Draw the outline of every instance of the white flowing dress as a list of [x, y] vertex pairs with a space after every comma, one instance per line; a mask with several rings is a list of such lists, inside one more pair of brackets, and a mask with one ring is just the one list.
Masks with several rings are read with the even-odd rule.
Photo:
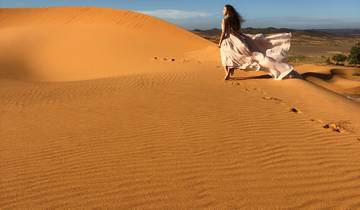
[[265, 71], [276, 80], [281, 80], [288, 75], [294, 70], [292, 65], [288, 64], [288, 54], [291, 43], [290, 44], [292, 33], [281, 33], [269, 35], [259, 34], [254, 35], [250, 34], [241, 34], [244, 36], [236, 36], [232, 33], [227, 33], [222, 43], [220, 51], [222, 63], [224, 67], [227, 67], [245, 70]]

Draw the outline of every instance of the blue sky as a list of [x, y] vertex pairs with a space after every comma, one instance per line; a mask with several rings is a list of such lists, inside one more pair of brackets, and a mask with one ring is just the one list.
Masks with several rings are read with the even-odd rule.
[[134, 10], [153, 15], [164, 19], [187, 28], [200, 28], [204, 29], [218, 27], [221, 16], [223, 5], [227, 3], [234, 5], [244, 17], [247, 20], [244, 27], [277, 27], [302, 28], [360, 28], [360, 0], [276, 0], [272, 1], [266, 0], [230, 0], [226, 1], [220, 0], [0, 0], [0, 7], [4, 8], [15, 7], [37, 7], [60, 6], [92, 6], [118, 8]]

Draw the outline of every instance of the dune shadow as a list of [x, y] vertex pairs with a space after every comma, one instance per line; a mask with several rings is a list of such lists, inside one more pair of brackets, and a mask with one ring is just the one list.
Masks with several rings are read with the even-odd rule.
[[[298, 72], [298, 76], [301, 78], [306, 80], [308, 77], [312, 77], [320, 79], [326, 81], [330, 80], [335, 76], [337, 75], [346, 79], [354, 80], [354, 79], [341, 72], [341, 69], [336, 69], [336, 68], [330, 70], [330, 73], [323, 73], [311, 72], [307, 72], [300, 74]], [[247, 80], [266, 79], [271, 79], [273, 78], [269, 75], [259, 75], [261, 76], [242, 77], [231, 77], [230, 80]], [[357, 79], [356, 81], [358, 81]]]
[[0, 79], [24, 80], [31, 79], [31, 70], [25, 61], [21, 57], [21, 56], [8, 55], [8, 56], [5, 55], [0, 58]]
[[356, 81], [360, 81], [359, 79], [355, 78], [354, 79], [354, 74], [356, 75], [357, 72], [353, 70], [351, 70], [337, 69], [335, 68], [330, 70], [330, 73], [325, 73], [307, 72], [303, 73], [302, 76], [305, 80], [308, 77], [313, 77], [327, 81], [332, 79], [334, 76], [338, 76], [344, 79]]
[[269, 79], [273, 78], [269, 75], [261, 75], [259, 76], [243, 77], [232, 77], [228, 80], [249, 80], [264, 79]]
[[333, 70], [332, 72], [331, 70], [331, 74], [325, 74], [313, 72], [306, 72], [300, 75], [305, 79], [307, 79], [309, 77], [313, 77], [318, 78], [324, 80], [331, 80], [333, 78], [334, 74]]

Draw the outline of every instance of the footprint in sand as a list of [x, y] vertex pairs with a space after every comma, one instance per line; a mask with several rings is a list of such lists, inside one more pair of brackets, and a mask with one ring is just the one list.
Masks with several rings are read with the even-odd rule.
[[232, 85], [237, 86], [241, 86], [241, 83], [239, 82], [232, 82]]
[[[242, 91], [251, 92], [253, 91], [258, 92], [263, 95], [266, 95], [266, 92], [259, 88], [254, 88], [244, 87], [242, 90]], [[234, 86], [243, 86], [243, 84], [239, 82], [232, 82], [231, 85]]]
[[312, 122], [316, 122], [321, 124], [325, 123], [321, 120], [317, 120], [312, 118], [312, 119], [309, 120]]
[[322, 127], [326, 129], [332, 129], [330, 130], [340, 133], [342, 133], [346, 131], [341, 127], [335, 124], [326, 124]]
[[299, 109], [295, 107], [291, 107], [290, 110], [290, 112], [296, 113], [297, 114], [302, 113]]
[[265, 97], [261, 97], [265, 100], [268, 100], [277, 102], [282, 103], [284, 103], [283, 100], [280, 99], [275, 97], [267, 96], [263, 96]]
[[[328, 123], [324, 123], [324, 121], [322, 120], [310, 119], [311, 122], [315, 122], [321, 124], [321, 125], [323, 129], [327, 129], [333, 132], [341, 133], [345, 133], [347, 132], [351, 133], [356, 134], [353, 129], [350, 121], [341, 121]], [[356, 137], [356, 138], [360, 143], [360, 137]]]
[[[182, 59], [171, 58], [167, 57], [161, 57], [155, 56], [151, 59], [154, 61], [172, 62], [176, 62], [177, 61]], [[202, 64], [202, 61], [201, 60], [191, 59], [193, 60], [183, 58], [181, 62], [186, 63], [193, 63]]]
[[333, 122], [324, 124], [323, 127], [325, 129], [329, 129], [335, 132], [342, 133], [347, 132], [345, 131], [352, 132], [353, 132], [353, 129], [351, 127], [351, 123], [348, 121], [341, 121], [337, 122]]
[[191, 59], [183, 59], [183, 63], [193, 63], [202, 64], [202, 61], [200, 60], [189, 58]]
[[168, 62], [169, 61], [174, 62], [177, 60], [174, 58], [166, 58], [168, 57], [161, 58], [156, 56], [152, 58], [154, 59], [152, 60], [159, 61], [163, 61]]

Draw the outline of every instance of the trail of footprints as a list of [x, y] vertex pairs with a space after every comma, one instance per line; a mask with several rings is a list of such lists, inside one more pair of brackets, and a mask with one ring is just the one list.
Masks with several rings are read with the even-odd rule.
[[[321, 124], [322, 128], [324, 129], [328, 129], [334, 132], [341, 133], [349, 133], [356, 134], [354, 130], [352, 129], [351, 122], [349, 121], [344, 121], [346, 120], [335, 122], [324, 122], [323, 120], [319, 119], [315, 119], [311, 118], [310, 121], [312, 122]], [[286, 106], [289, 111], [295, 114], [304, 114], [301, 110], [296, 107], [289, 104], [283, 100], [279, 98], [268, 96], [267, 93], [259, 88], [253, 88], [245, 87], [241, 89], [246, 92], [256, 91], [262, 95], [262, 99], [267, 101], [271, 101], [281, 105]], [[239, 82], [232, 82], [231, 85], [237, 86], [241, 86], [243, 85]], [[360, 140], [360, 136], [356, 137], [359, 142]]]
[[175, 62], [173, 63], [177, 62], [188, 63], [194, 63], [201, 64], [203, 63], [199, 60], [193, 59], [182, 58], [178, 58], [164, 57], [155, 56], [151, 59], [154, 61], [161, 62]]

